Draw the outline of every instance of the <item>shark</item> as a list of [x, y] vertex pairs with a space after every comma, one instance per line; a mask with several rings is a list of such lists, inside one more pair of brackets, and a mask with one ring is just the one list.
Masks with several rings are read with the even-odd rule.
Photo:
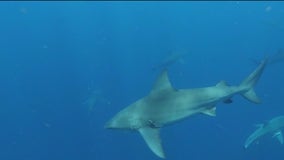
[[187, 54], [186, 53], [180, 52], [171, 52], [171, 54], [170, 54], [164, 59], [163, 59], [161, 63], [157, 65], [152, 68], [153, 71], [160, 70], [164, 70], [166, 69], [170, 67], [168, 66], [170, 66], [177, 62], [184, 63], [183, 57]]
[[102, 92], [99, 90], [93, 90], [87, 100], [82, 103], [85, 104], [86, 104], [88, 108], [88, 112], [90, 113], [94, 111], [94, 109], [98, 104], [100, 102], [104, 100], [102, 96]]
[[82, 103], [87, 109], [88, 115], [90, 117], [92, 116], [98, 106], [106, 106], [111, 104], [111, 100], [110, 102], [104, 95], [103, 91], [99, 89], [95, 89], [91, 91], [88, 98]]
[[[284, 50], [281, 48], [279, 48], [276, 53], [270, 56], [268, 63], [269, 65], [276, 64], [280, 62], [282, 62], [283, 64], [284, 58]], [[251, 58], [250, 59], [253, 63], [258, 65], [260, 63], [259, 60], [258, 60]]]
[[281, 47], [280, 49], [278, 49], [277, 53], [272, 56], [271, 57], [269, 61], [269, 64], [275, 64], [279, 62], [283, 62], [284, 60], [284, 51]]
[[167, 70], [163, 70], [159, 75], [156, 80], [151, 91], [146, 96], [139, 99], [117, 113], [114, 117], [107, 121], [104, 127], [108, 129], [120, 129], [136, 131], [140, 133], [147, 145], [155, 155], [161, 158], [166, 158], [165, 154], [163, 150], [162, 143], [160, 136], [160, 132], [161, 128], [197, 114], [204, 114], [210, 116], [216, 116], [216, 105], [221, 102], [228, 103], [232, 103], [232, 97], [238, 94], [242, 95], [246, 99], [256, 104], [261, 102], [259, 97], [255, 94], [254, 88], [262, 74], [268, 61], [267, 59], [264, 59], [251, 74], [240, 83], [240, 85], [234, 86], [230, 86], [223, 80], [213, 86], [200, 88], [186, 89], [177, 89], [173, 87], [169, 79]]
[[283, 144], [283, 135], [281, 129], [283, 129], [284, 127], [284, 116], [278, 116], [262, 124], [258, 124], [256, 125], [257, 129], [247, 138], [245, 142], [244, 147], [247, 148], [253, 143], [255, 142], [265, 135], [270, 134], [272, 134], [273, 137], [277, 138], [278, 141], [282, 144]]

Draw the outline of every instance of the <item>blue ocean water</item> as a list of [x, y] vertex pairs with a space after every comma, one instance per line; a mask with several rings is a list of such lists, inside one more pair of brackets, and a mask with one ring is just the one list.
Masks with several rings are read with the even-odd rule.
[[[148, 94], [160, 70], [151, 69], [160, 64], [171, 53], [186, 53], [179, 60], [168, 67], [170, 80], [175, 88], [192, 88], [214, 86], [221, 80], [226, 80], [229, 84], [238, 85], [256, 66], [255, 62], [268, 55], [276, 54], [284, 45], [284, 2], [240, 2], [231, 2], [0, 2], [0, 89], [0, 127], [0, 160], [71, 160], [160, 159], [152, 153], [138, 133], [134, 132], [104, 129], [104, 124], [119, 111], [136, 100]], [[283, 96], [283, 64], [279, 63], [267, 67], [255, 89], [257, 94], [262, 99], [262, 104], [254, 104], [238, 96], [234, 97], [232, 104], [218, 104], [217, 109], [217, 116], [196, 115], [161, 130], [161, 136], [167, 159], [215, 160], [266, 160], [284, 158], [284, 147], [275, 138], [267, 137], [247, 149], [243, 148], [245, 140], [255, 129], [254, 124], [261, 123], [279, 115], [284, 115]]]

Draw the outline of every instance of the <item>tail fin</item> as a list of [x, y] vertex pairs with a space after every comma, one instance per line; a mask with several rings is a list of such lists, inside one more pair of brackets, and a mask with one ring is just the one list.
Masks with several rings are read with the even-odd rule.
[[254, 87], [258, 81], [262, 74], [266, 65], [268, 62], [268, 58], [265, 58], [254, 71], [240, 84], [240, 87], [244, 89], [246, 91], [241, 95], [248, 100], [254, 103], [259, 103], [261, 102], [259, 98], [257, 96], [254, 90]]

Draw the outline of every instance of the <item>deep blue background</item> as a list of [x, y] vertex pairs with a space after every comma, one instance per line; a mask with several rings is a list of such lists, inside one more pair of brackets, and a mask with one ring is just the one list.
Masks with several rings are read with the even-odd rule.
[[[183, 57], [183, 63], [178, 62], [169, 67], [169, 76], [174, 87], [179, 88], [189, 88], [211, 86], [223, 79], [236, 86], [257, 66], [249, 59], [260, 59], [267, 55], [275, 54], [279, 48], [284, 48], [284, 2], [279, 2], [0, 2], [0, 86], [0, 160], [51, 160], [138, 159], [159, 159], [148, 148], [138, 133], [132, 132], [107, 130], [103, 128], [105, 122], [111, 118], [115, 113], [149, 92], [159, 72], [151, 71], [152, 67], [159, 64], [171, 51], [186, 51], [187, 55]], [[165, 152], [169, 159], [205, 160], [209, 159], [228, 160], [266, 160], [284, 158], [284, 148], [275, 139], [267, 137], [247, 150], [242, 149], [245, 139], [254, 129], [253, 124], [259, 123], [284, 113], [283, 96], [283, 84], [284, 80], [283, 64], [276, 64], [267, 67], [263, 76], [256, 87], [256, 91], [263, 103], [259, 105], [252, 104], [239, 96], [234, 97], [234, 104], [221, 104], [217, 105], [217, 117], [198, 115], [176, 124], [162, 129], [161, 135]], [[91, 113], [85, 102], [93, 91], [98, 93], [99, 97]]]

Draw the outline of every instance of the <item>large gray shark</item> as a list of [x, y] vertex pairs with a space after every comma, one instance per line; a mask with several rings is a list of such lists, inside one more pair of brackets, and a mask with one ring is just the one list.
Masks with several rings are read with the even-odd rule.
[[283, 127], [284, 129], [284, 116], [278, 116], [263, 124], [259, 124], [255, 126], [258, 127], [247, 139], [244, 146], [246, 148], [248, 148], [250, 145], [251, 144], [257, 140], [261, 137], [268, 134], [271, 134], [278, 139], [281, 144], [283, 144], [283, 136], [281, 130]]
[[148, 95], [138, 100], [116, 114], [111, 120], [106, 123], [105, 128], [116, 129], [126, 129], [138, 131], [142, 136], [151, 150], [158, 156], [162, 158], [166, 158], [162, 147], [159, 133], [161, 127], [186, 118], [199, 113], [205, 114], [211, 116], [215, 116], [216, 105], [220, 102], [231, 103], [231, 99], [234, 95], [239, 94], [250, 101], [256, 103], [260, 103], [260, 99], [256, 95], [253, 88], [262, 74], [267, 62], [265, 58], [259, 65], [239, 86], [228, 86], [225, 81], [221, 81], [215, 86], [192, 89], [174, 89], [171, 84], [168, 77], [167, 71], [165, 70], [159, 75], [152, 89]]

